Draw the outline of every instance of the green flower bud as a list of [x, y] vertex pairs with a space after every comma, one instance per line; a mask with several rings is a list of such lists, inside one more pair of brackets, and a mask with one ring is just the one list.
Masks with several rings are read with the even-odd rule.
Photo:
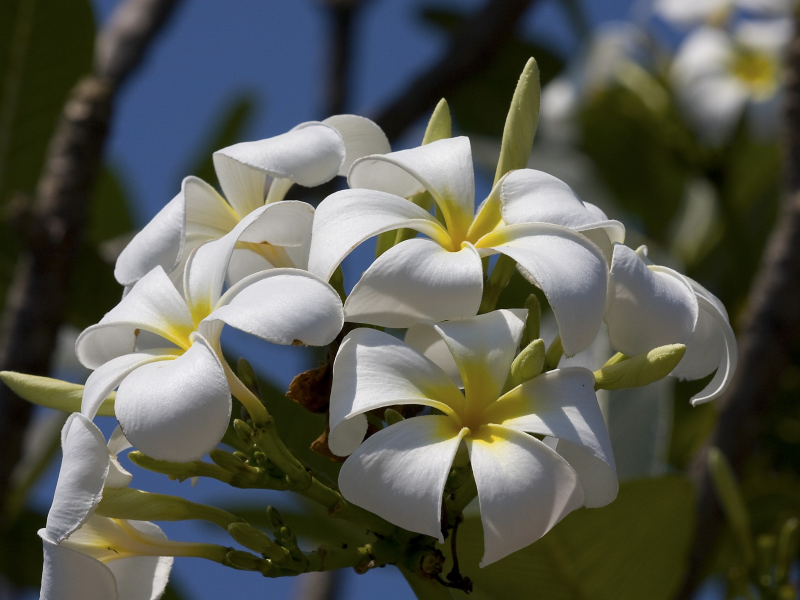
[[274, 542], [264, 533], [249, 524], [243, 523], [233, 523], [228, 527], [228, 531], [233, 539], [243, 546], [255, 552], [262, 554], [274, 562], [279, 563], [291, 561], [291, 556], [287, 550]]
[[[31, 375], [9, 371], [1, 371], [0, 378], [15, 394], [31, 403], [69, 413], [80, 412], [84, 386], [51, 378]], [[111, 392], [98, 409], [97, 416], [115, 416], [114, 407], [116, 392]]]
[[389, 426], [396, 424], [406, 419], [400, 413], [393, 409], [387, 408], [384, 413], [384, 419]]
[[229, 550], [226, 555], [224, 563], [225, 565], [238, 570], [253, 571], [259, 571], [264, 564], [264, 560], [250, 553], [237, 550]]
[[545, 364], [546, 354], [544, 341], [540, 339], [536, 339], [523, 349], [512, 363], [510, 371], [509, 379], [505, 387], [508, 389], [512, 389], [524, 382], [535, 377], [541, 373]]
[[602, 389], [611, 390], [644, 386], [666, 377], [678, 364], [683, 357], [686, 349], [683, 344], [673, 344], [656, 348], [646, 353], [629, 358], [619, 354], [614, 356], [606, 365], [594, 373], [596, 382], [595, 389]]
[[532, 293], [525, 301], [524, 306], [528, 312], [526, 322], [521, 341], [521, 347], [526, 348], [530, 343], [539, 338], [540, 334], [541, 312], [541, 307], [538, 298]]
[[494, 182], [495, 184], [509, 171], [526, 167], [532, 147], [538, 123], [541, 91], [538, 65], [534, 59], [530, 57], [519, 79], [505, 123], [501, 147], [501, 152], [496, 171]]

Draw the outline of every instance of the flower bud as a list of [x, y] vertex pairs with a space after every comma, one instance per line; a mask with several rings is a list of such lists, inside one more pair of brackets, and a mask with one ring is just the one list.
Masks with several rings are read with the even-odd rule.
[[[84, 386], [52, 378], [24, 374], [11, 371], [1, 371], [0, 378], [15, 394], [31, 403], [69, 413], [80, 412]], [[111, 392], [98, 409], [97, 416], [115, 416], [114, 407], [116, 392]]]
[[685, 354], [686, 347], [682, 344], [672, 344], [659, 347], [631, 358], [626, 358], [622, 355], [613, 357], [607, 364], [594, 373], [596, 382], [594, 388], [609, 390], [638, 387], [644, 386], [666, 377], [678, 364]]

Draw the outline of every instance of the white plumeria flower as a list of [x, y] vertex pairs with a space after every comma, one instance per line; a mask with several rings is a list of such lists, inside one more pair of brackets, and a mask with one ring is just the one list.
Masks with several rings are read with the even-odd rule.
[[[181, 192], [161, 210], [121, 253], [116, 263], [115, 276], [121, 285], [130, 286], [159, 265], [169, 274], [174, 273], [175, 284], [180, 284], [183, 264], [193, 248], [206, 241], [219, 238], [232, 231], [238, 222], [256, 209], [282, 200], [294, 182], [309, 187], [320, 185], [339, 175], [346, 175], [353, 162], [361, 156], [390, 152], [389, 142], [379, 127], [368, 119], [354, 115], [337, 115], [320, 122], [302, 123], [286, 133], [260, 141], [240, 143], [213, 153], [214, 164], [225, 198], [211, 186], [197, 177], [188, 177], [183, 181]], [[270, 268], [291, 267], [306, 268], [313, 208], [302, 223], [305, 234], [301, 244], [295, 246], [242, 244], [233, 255], [229, 269], [230, 282], [235, 282], [250, 274]], [[265, 199], [267, 175], [273, 178]]]
[[[415, 323], [473, 316], [478, 312], [483, 288], [482, 258], [500, 252], [516, 260], [522, 273], [544, 291], [559, 323], [565, 352], [570, 356], [589, 346], [596, 335], [602, 320], [608, 269], [600, 249], [580, 233], [603, 230], [607, 240], [621, 241], [621, 224], [607, 219], [597, 208], [580, 202], [565, 184], [543, 173], [530, 170], [513, 171], [500, 182], [474, 215], [474, 180], [470, 144], [466, 136], [438, 141], [408, 150], [362, 158], [354, 163], [347, 180], [352, 188], [332, 195], [320, 204], [315, 215], [308, 270], [327, 280], [351, 250], [374, 235], [399, 228], [411, 228], [431, 238], [415, 238], [398, 243], [375, 260], [349, 295], [344, 307], [346, 320], [391, 327], [407, 327]], [[444, 215], [444, 224], [406, 198], [427, 189]]]
[[787, 18], [770, 21], [746, 21], [739, 24], [732, 36], [722, 30], [710, 27], [703, 27], [690, 34], [678, 49], [670, 73], [682, 109], [692, 125], [709, 144], [720, 144], [726, 141], [734, 130], [742, 114], [747, 110], [751, 129], [758, 137], [769, 137], [776, 129], [783, 72], [782, 65], [783, 51], [791, 37], [792, 23]]
[[[114, 454], [126, 446], [124, 439], [116, 430], [107, 447], [100, 430], [86, 417], [77, 413], [70, 416], [62, 430], [63, 461], [46, 527], [38, 532], [43, 541], [44, 561], [40, 599], [46, 600], [157, 600], [163, 594], [174, 559], [161, 554], [179, 555], [192, 545], [170, 542], [158, 526], [148, 522], [116, 520], [94, 515], [105, 487], [125, 487], [131, 478], [116, 462]], [[119, 478], [121, 472], [128, 476]]]
[[705, 389], [690, 399], [693, 405], [710, 401], [722, 395], [729, 385], [736, 368], [738, 357], [737, 343], [724, 306], [716, 297], [698, 283], [666, 267], [654, 265], [648, 260], [646, 247], [642, 247], [636, 252], [622, 245], [615, 245], [609, 283], [606, 317], [611, 345], [617, 351], [629, 356], [633, 356], [667, 344], [681, 343], [686, 345], [686, 353], [676, 369], [671, 374], [681, 379], [700, 379], [716, 371], [715, 375]]
[[667, 21], [679, 26], [689, 26], [703, 24], [713, 24], [724, 23], [736, 9], [744, 10], [756, 16], [788, 16], [795, 5], [795, 0], [656, 0], [653, 7], [655, 13]]
[[184, 461], [199, 459], [219, 442], [228, 425], [231, 408], [231, 389], [241, 399], [244, 387], [221, 358], [219, 339], [224, 323], [271, 342], [286, 345], [299, 342], [311, 345], [326, 345], [338, 334], [343, 322], [341, 299], [331, 286], [310, 273], [296, 269], [274, 269], [251, 275], [222, 293], [226, 269], [237, 242], [296, 244], [290, 224], [292, 213], [302, 209], [302, 203], [281, 203], [288, 217], [279, 221], [263, 207], [249, 214], [227, 235], [196, 248], [186, 264], [184, 283], [185, 300], [159, 265], [137, 282], [119, 304], [97, 324], [83, 331], [75, 346], [82, 364], [95, 370], [85, 384], [81, 413], [92, 419], [108, 393], [119, 385], [115, 403], [115, 414], [129, 441], [141, 451], [157, 459]]
[[[525, 325], [526, 310], [500, 310], [468, 319], [437, 324], [418, 324], [409, 330], [409, 339], [430, 357], [389, 335], [366, 327], [346, 335], [335, 360], [330, 410], [330, 449], [338, 455], [349, 455], [339, 474], [341, 493], [349, 500], [406, 529], [443, 540], [440, 521], [443, 490], [455, 456], [463, 441], [467, 446], [476, 482], [484, 532], [485, 553], [480, 566], [485, 566], [536, 541], [569, 512], [581, 506], [602, 507], [615, 499], [618, 487], [611, 445], [595, 394], [593, 373], [580, 367], [550, 371], [501, 394]], [[383, 429], [361, 443], [368, 427], [364, 412], [397, 404], [418, 404], [432, 407], [445, 414], [414, 417]], [[529, 432], [555, 438], [541, 442]], [[457, 383], [448, 373], [457, 374]]]

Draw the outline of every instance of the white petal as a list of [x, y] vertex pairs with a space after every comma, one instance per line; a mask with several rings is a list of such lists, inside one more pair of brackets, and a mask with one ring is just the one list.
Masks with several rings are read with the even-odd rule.
[[538, 540], [567, 514], [584, 504], [583, 489], [576, 473], [562, 457], [546, 445], [532, 436], [496, 425], [484, 425], [478, 433], [466, 438], [477, 486], [481, 517], [484, 533], [484, 556], [479, 566], [484, 567]]
[[132, 285], [157, 266], [161, 266], [166, 272], [170, 272], [176, 268], [182, 254], [186, 222], [186, 202], [183, 189], [133, 238], [117, 258], [114, 274], [117, 281], [124, 286]]
[[[205, 325], [219, 320], [231, 326], [274, 343], [288, 345], [298, 340], [304, 344], [319, 346], [330, 343], [341, 330], [344, 320], [341, 301], [337, 292], [326, 282], [311, 273], [297, 269], [274, 269], [248, 277], [226, 293], [220, 302], [221, 306], [204, 320]], [[206, 326], [201, 324], [202, 331], [206, 332]]]
[[385, 154], [391, 151], [390, 143], [380, 127], [369, 119], [360, 116], [348, 114], [331, 116], [321, 122], [334, 128], [339, 132], [343, 139], [346, 151], [346, 157], [339, 170], [339, 175], [346, 176], [354, 161], [362, 157], [375, 154]]
[[[748, 48], [773, 54], [779, 55], [791, 40], [795, 26], [790, 18], [779, 18], [764, 20], [744, 20], [738, 23], [734, 32], [734, 37], [738, 43]], [[776, 55], [776, 63], [781, 59]]]
[[[625, 228], [621, 222], [609, 220], [597, 207], [585, 205], [567, 184], [559, 179], [541, 171], [530, 169], [521, 169], [512, 172], [504, 179], [500, 194], [502, 204], [501, 211], [505, 223], [514, 224], [538, 222], [556, 224], [580, 232], [592, 229], [602, 228], [613, 242], [624, 242]], [[603, 214], [601, 219], [597, 213]]]
[[138, 330], [150, 331], [180, 346], [186, 346], [189, 335], [195, 330], [192, 319], [185, 302], [161, 267], [157, 267], [138, 281], [118, 305], [105, 315], [99, 323], [86, 329], [79, 337], [76, 343], [76, 354], [83, 365], [91, 369], [96, 369], [106, 362], [119, 356], [132, 353], [135, 349]]
[[335, 359], [330, 404], [330, 427], [329, 446], [334, 453], [343, 456], [350, 454], [362, 441], [367, 429], [367, 420], [362, 413], [378, 408], [399, 404], [420, 404], [434, 407], [451, 414], [463, 406], [463, 396], [447, 375], [437, 366], [421, 354], [390, 335], [373, 329], [359, 328], [345, 336]]
[[364, 157], [353, 164], [348, 177], [350, 188], [366, 188], [390, 193], [406, 198], [425, 189], [429, 191], [443, 212], [449, 233], [459, 241], [464, 239], [473, 219], [475, 196], [472, 158], [469, 139], [463, 136], [436, 141], [426, 145], [387, 154]]
[[89, 419], [94, 419], [101, 404], [128, 374], [140, 366], [152, 362], [171, 359], [175, 357], [176, 352], [169, 350], [159, 350], [161, 351], [138, 352], [117, 357], [107, 362], [92, 372], [87, 380], [84, 388], [81, 406], [81, 413]]
[[108, 442], [108, 450], [111, 456], [115, 456], [127, 449], [133, 447], [124, 435], [121, 427], [117, 426], [114, 430]]
[[364, 442], [344, 463], [339, 474], [339, 486], [342, 494], [347, 500], [380, 516], [392, 523], [408, 530], [437, 538], [441, 544], [444, 540], [441, 531], [441, 507], [444, 488], [453, 460], [466, 430], [461, 430], [452, 419], [446, 416], [423, 416], [405, 420], [379, 431]]
[[241, 143], [225, 148], [214, 153], [215, 168], [225, 195], [241, 218], [264, 204], [264, 187], [267, 174], [275, 178], [287, 179], [308, 187], [320, 185], [336, 176], [345, 158], [345, 145], [339, 132], [330, 126], [315, 122], [307, 122], [299, 125], [287, 133], [259, 141]]
[[[168, 556], [136, 556], [112, 561], [107, 564], [109, 568], [115, 576], [120, 600], [158, 600], [163, 594], [167, 584], [174, 559]], [[127, 521], [132, 526], [147, 535], [165, 540], [168, 538], [157, 525], [143, 521]]]
[[[236, 213], [211, 185], [196, 177], [186, 177], [183, 183], [183, 193], [186, 199], [186, 240], [202, 240], [215, 239], [221, 237], [233, 229], [240, 219]], [[185, 248], [184, 253], [188, 252]]]
[[273, 265], [262, 256], [250, 250], [242, 249], [234, 249], [229, 262], [226, 277], [226, 285], [230, 287], [249, 276], [259, 272], [277, 267], [279, 265]]
[[[577, 367], [556, 370], [541, 374], [510, 391], [494, 404], [484, 413], [487, 420], [515, 430], [546, 435], [566, 440], [575, 446], [577, 451], [600, 460], [590, 461], [595, 471], [591, 486], [585, 486], [585, 502], [588, 507], [604, 506], [615, 499], [618, 489], [615, 463], [609, 435], [594, 390], [594, 377], [590, 370]], [[571, 464], [575, 454], [567, 450], [567, 459]]]
[[130, 443], [124, 435], [119, 424], [115, 429], [110, 438], [108, 444], [108, 450], [110, 458], [109, 467], [109, 472], [105, 484], [105, 488], [123, 488], [128, 486], [132, 479], [132, 474], [122, 467], [117, 458], [119, 453], [131, 447]]
[[474, 316], [479, 310], [483, 286], [483, 274], [480, 256], [471, 244], [467, 244], [458, 252], [450, 252], [431, 240], [415, 238], [403, 242], [391, 248], [374, 261], [352, 290], [344, 305], [346, 321], [390, 327], [404, 328], [423, 321], [438, 321]]
[[[40, 600], [118, 600], [116, 581], [110, 569], [99, 561], [81, 553], [58, 545], [43, 538], [44, 561], [40, 596]], [[44, 530], [38, 533], [43, 537]]]
[[414, 229], [427, 235], [445, 247], [451, 247], [450, 238], [435, 218], [420, 207], [398, 196], [370, 190], [343, 190], [328, 197], [318, 205], [314, 219], [308, 270], [328, 280], [337, 267], [351, 251], [367, 239], [382, 232], [405, 227]]
[[[607, 463], [585, 451], [585, 449], [564, 439], [558, 439], [556, 450], [570, 465], [577, 473], [584, 491], [584, 505], [588, 508], [596, 508], [606, 506], [615, 500], [618, 494], [619, 482], [615, 470], [609, 468]], [[556, 438], [544, 438], [547, 439], [556, 440]]]
[[[687, 345], [687, 352], [678, 367], [673, 373], [677, 375], [687, 359], [701, 361], [700, 356], [704, 354], [709, 358], [716, 354], [719, 360], [716, 374], [705, 388], [691, 399], [692, 406], [710, 401], [722, 395], [729, 386], [737, 366], [738, 360], [738, 349], [736, 339], [730, 324], [711, 302], [703, 296], [698, 295], [698, 301], [701, 308], [701, 314], [713, 321], [708, 328], [701, 330], [701, 334], [709, 334], [714, 330], [713, 337], [701, 337], [695, 340], [696, 331]], [[717, 346], [720, 334], [724, 343], [724, 349]], [[683, 372], [683, 377], [689, 369], [688, 365]]]
[[443, 338], [432, 323], [418, 323], [408, 328], [403, 341], [409, 346], [421, 353], [448, 374], [457, 387], [463, 388], [464, 384], [454, 358]]
[[523, 309], [499, 310], [467, 319], [455, 320], [439, 324], [434, 326], [445, 342], [454, 358], [464, 384], [466, 401], [471, 410], [479, 410], [478, 405], [484, 406], [497, 400], [508, 376], [524, 329], [527, 312], [524, 308]]
[[606, 262], [598, 247], [581, 235], [560, 226], [545, 224], [524, 224], [507, 226], [485, 236], [475, 245], [479, 248], [491, 247], [517, 260], [519, 271], [544, 292], [557, 320], [565, 354], [570, 357], [589, 347], [596, 337], [603, 319], [608, 279]]
[[621, 245], [616, 245], [614, 251], [609, 281], [606, 314], [610, 341], [614, 349], [629, 356], [634, 356], [663, 345], [688, 342], [698, 317], [698, 307], [695, 293], [683, 278], [670, 270], [661, 268], [657, 271], [649, 267], [630, 249]]
[[120, 386], [115, 400], [115, 412], [126, 437], [137, 449], [156, 459], [184, 462], [199, 459], [216, 446], [226, 430], [231, 410], [231, 396], [223, 369], [215, 353], [201, 337], [195, 335], [194, 342], [187, 352], [173, 361], [153, 363], [142, 366], [127, 376]]
[[59, 543], [83, 524], [93, 513], [102, 496], [103, 487], [109, 468], [109, 456], [105, 440], [98, 428], [90, 420], [75, 412], [66, 422], [62, 430], [62, 445], [63, 457], [52, 505], [48, 514], [46, 527], [48, 538], [54, 543]]
[[666, 20], [679, 25], [690, 25], [702, 23], [710, 19], [730, 7], [731, 0], [656, 0], [653, 7], [655, 13], [659, 15]]

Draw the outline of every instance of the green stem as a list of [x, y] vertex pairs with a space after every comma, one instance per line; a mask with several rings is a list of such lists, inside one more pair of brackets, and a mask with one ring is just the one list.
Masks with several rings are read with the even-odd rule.
[[463, 512], [463, 511], [477, 495], [477, 487], [474, 475], [470, 470], [470, 475], [459, 488], [454, 491], [450, 496], [446, 498], [445, 503], [446, 511], [449, 524], [453, 524], [457, 516]]
[[484, 314], [494, 310], [501, 293], [513, 275], [517, 263], [512, 258], [501, 254], [493, 269], [488, 280], [484, 286], [483, 295], [479, 310], [479, 314]]

